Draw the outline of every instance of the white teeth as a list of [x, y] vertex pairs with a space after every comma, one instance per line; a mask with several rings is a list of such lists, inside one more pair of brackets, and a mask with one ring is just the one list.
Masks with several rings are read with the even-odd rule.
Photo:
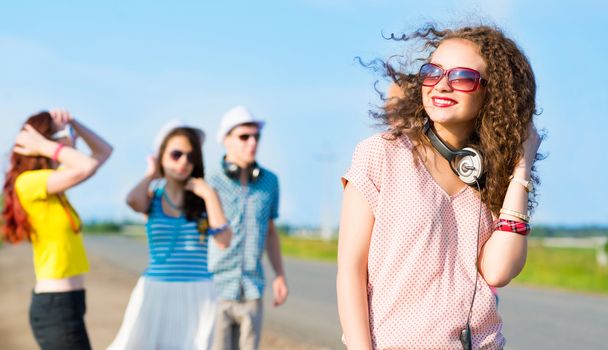
[[434, 102], [439, 103], [437, 104], [450, 105], [454, 105], [455, 103], [455, 101], [446, 99], [438, 98], [433, 98]]

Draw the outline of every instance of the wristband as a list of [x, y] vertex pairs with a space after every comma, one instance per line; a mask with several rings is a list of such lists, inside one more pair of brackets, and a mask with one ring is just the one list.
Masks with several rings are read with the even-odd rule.
[[516, 233], [521, 235], [526, 236], [530, 233], [530, 226], [528, 223], [505, 219], [501, 219], [496, 220], [495, 226], [495, 230], [500, 231]]
[[216, 228], [211, 228], [210, 226], [207, 230], [207, 233], [209, 236], [213, 236], [218, 234], [228, 229], [229, 225], [227, 223], [225, 224], [220, 226]]
[[61, 143], [58, 143], [58, 145], [54, 152], [53, 157], [52, 155], [52, 160], [56, 162], [57, 160], [58, 162], [58, 157], [60, 152], [63, 148], [65, 145]]

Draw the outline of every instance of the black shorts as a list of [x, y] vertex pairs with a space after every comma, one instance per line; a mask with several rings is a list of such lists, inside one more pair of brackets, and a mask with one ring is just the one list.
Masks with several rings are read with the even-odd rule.
[[84, 320], [84, 315], [86, 310], [85, 301], [85, 290], [77, 290], [79, 291], [44, 293], [32, 293], [32, 300], [30, 308], [30, 324], [37, 342], [41, 349], [46, 350], [90, 350], [91, 348]]

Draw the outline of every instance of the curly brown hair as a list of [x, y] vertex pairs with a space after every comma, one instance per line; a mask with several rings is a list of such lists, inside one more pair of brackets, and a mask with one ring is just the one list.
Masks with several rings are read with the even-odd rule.
[[[493, 213], [497, 215], [502, 205], [509, 183], [509, 178], [516, 164], [523, 154], [523, 143], [528, 135], [528, 126], [536, 112], [535, 100], [536, 86], [534, 75], [529, 61], [514, 41], [506, 37], [500, 29], [488, 26], [463, 27], [458, 29], [437, 29], [435, 25], [428, 25], [410, 34], [396, 38], [392, 35], [388, 39], [402, 41], [423, 41], [422, 51], [426, 57], [409, 60], [405, 60], [403, 56], [394, 56], [386, 61], [374, 61], [374, 65], [380, 62], [383, 74], [400, 87], [401, 93], [390, 98], [385, 106], [378, 111], [371, 111], [372, 116], [378, 119], [390, 129], [390, 134], [396, 138], [405, 134], [419, 143], [430, 145], [422, 129], [428, 117], [422, 104], [421, 84], [413, 69], [421, 61], [426, 62], [441, 43], [450, 39], [462, 39], [470, 41], [478, 47], [479, 53], [487, 64], [487, 83], [484, 103], [475, 122], [474, 130], [468, 141], [468, 145], [481, 151], [483, 155], [483, 167], [485, 171], [484, 184], [481, 190], [483, 200]], [[531, 211], [536, 205], [536, 193], [532, 192], [529, 197], [528, 207]], [[532, 181], [537, 185], [539, 180], [534, 166], [532, 172]], [[398, 66], [388, 62], [398, 58]], [[536, 159], [540, 159], [540, 155], [536, 154]]]

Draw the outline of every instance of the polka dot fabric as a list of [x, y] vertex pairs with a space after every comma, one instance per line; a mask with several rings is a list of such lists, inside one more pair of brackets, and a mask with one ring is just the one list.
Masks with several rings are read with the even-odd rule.
[[[458, 336], [465, 326], [475, 284], [476, 241], [480, 200], [475, 190], [467, 186], [451, 197], [437, 184], [420, 161], [416, 162], [411, 141], [405, 136], [395, 140], [387, 140], [387, 135], [377, 134], [360, 143], [354, 153], [351, 167], [342, 180], [344, 185], [349, 181], [366, 199], [375, 217], [368, 258], [368, 299], [372, 340], [375, 349], [463, 349]], [[502, 322], [497, 312], [496, 298], [480, 275], [471, 320], [472, 338], [474, 349], [503, 349], [505, 340], [501, 333]], [[492, 234], [492, 214], [483, 204], [481, 217], [480, 248]]]

